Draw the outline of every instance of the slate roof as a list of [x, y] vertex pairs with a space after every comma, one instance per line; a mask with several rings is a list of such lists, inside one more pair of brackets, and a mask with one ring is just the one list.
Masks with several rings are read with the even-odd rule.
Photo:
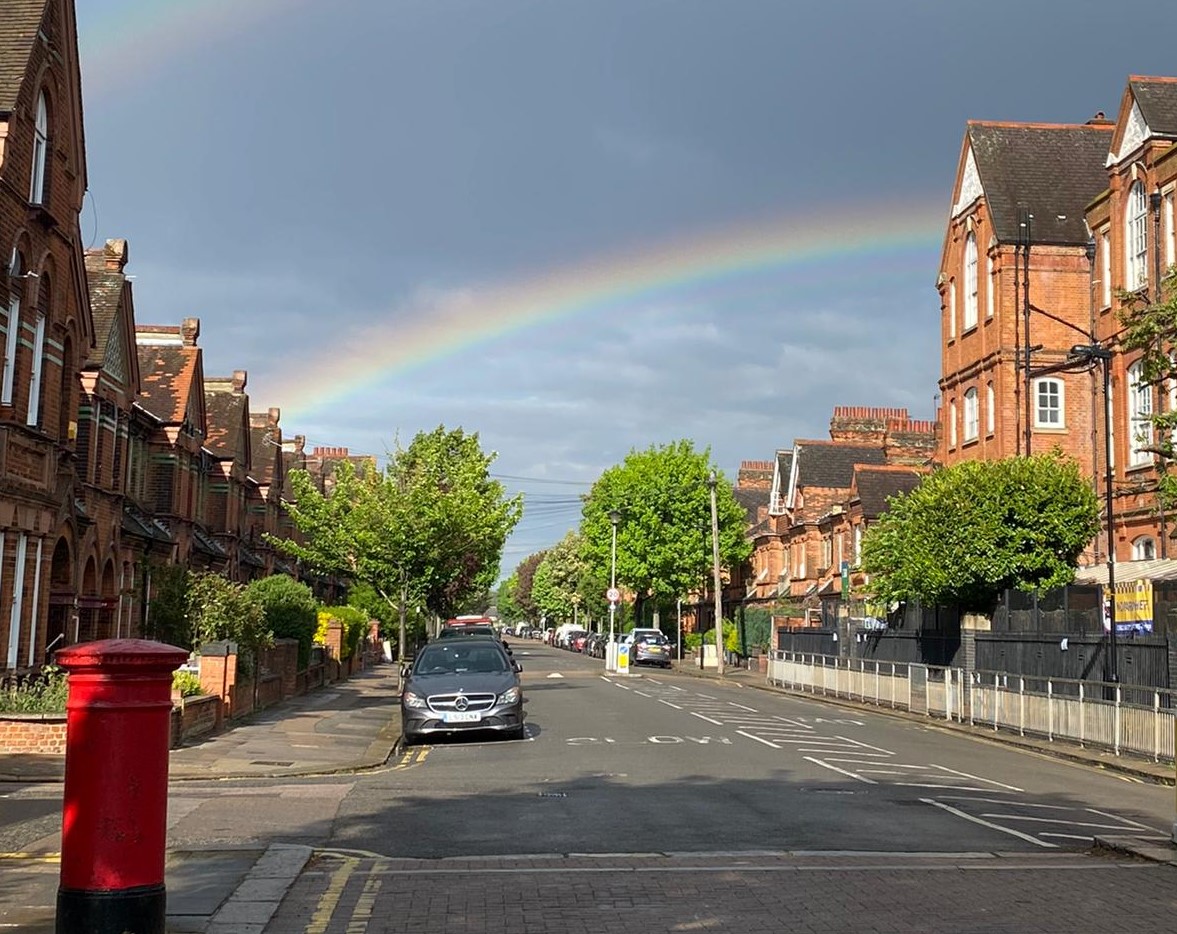
[[222, 460], [234, 459], [244, 447], [241, 443], [248, 401], [246, 394], [229, 391], [205, 390], [207, 433], [205, 446]]
[[793, 452], [791, 448], [790, 450], [777, 451], [777, 471], [779, 475], [782, 488], [787, 487], [792, 467]]
[[26, 75], [34, 43], [46, 9], [46, 0], [4, 0], [0, 24], [0, 113], [11, 113], [14, 108]]
[[200, 358], [200, 349], [189, 346], [153, 345], [138, 344], [137, 349], [139, 361], [141, 385], [140, 402], [144, 408], [166, 424], [177, 424], [183, 421], [192, 384]]
[[196, 549], [211, 557], [223, 559], [228, 557], [228, 553], [224, 547], [203, 529], [195, 524], [192, 529], [193, 542]]
[[1130, 76], [1129, 82], [1133, 95], [1148, 126], [1154, 135], [1177, 136], [1177, 79], [1170, 77], [1163, 78], [1140, 76]]
[[166, 526], [160, 521], [148, 515], [130, 502], [125, 502], [124, 506], [121, 526], [124, 532], [139, 537], [162, 543], [171, 544], [174, 540]]
[[250, 431], [251, 447], [251, 476], [261, 484], [272, 484], [274, 480], [275, 452], [274, 443], [270, 440], [268, 430], [264, 428], [251, 427]]
[[87, 358], [87, 364], [93, 366], [101, 366], [105, 358], [107, 345], [116, 320], [125, 280], [122, 273], [106, 269], [99, 252], [98, 258], [88, 253], [86, 257], [86, 276], [89, 289], [94, 327], [95, 346], [91, 349]]
[[767, 503], [767, 493], [761, 490], [743, 489], [737, 487], [733, 489], [733, 496], [735, 500], [745, 511], [749, 525], [754, 525], [757, 521], [759, 507]]
[[886, 512], [888, 498], [901, 494], [909, 493], [917, 487], [925, 474], [911, 468], [876, 468], [868, 466], [860, 466], [855, 471], [853, 482], [865, 516], [871, 518], [879, 516]]
[[885, 463], [885, 452], [881, 446], [848, 444], [826, 441], [796, 441], [793, 454], [798, 458], [798, 470], [797, 487], [802, 488], [817, 488], [850, 489], [853, 480], [856, 464], [881, 465]]
[[1114, 128], [1113, 124], [1075, 125], [1019, 124], [969, 121], [967, 132], [996, 234], [1001, 243], [1017, 242], [1019, 231], [1019, 210], [1023, 207], [1032, 214], [1031, 235], [1034, 244], [1086, 245], [1088, 235], [1084, 221], [1086, 205], [1108, 187], [1105, 163]]

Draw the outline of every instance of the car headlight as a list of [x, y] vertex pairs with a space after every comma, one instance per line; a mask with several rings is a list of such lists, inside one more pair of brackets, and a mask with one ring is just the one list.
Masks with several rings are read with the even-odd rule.
[[406, 689], [402, 694], [402, 702], [405, 707], [422, 709], [427, 707], [427, 703], [425, 698]]
[[498, 703], [508, 705], [514, 704], [518, 702], [520, 697], [520, 689], [517, 687], [512, 687], [498, 697]]

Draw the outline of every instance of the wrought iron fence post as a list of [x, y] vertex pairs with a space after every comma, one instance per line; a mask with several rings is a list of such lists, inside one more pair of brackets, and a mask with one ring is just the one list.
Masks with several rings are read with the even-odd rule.
[[1161, 731], [1160, 706], [1160, 691], [1154, 690], [1153, 720], [1154, 724], [1154, 761], [1159, 763], [1160, 759]]
[[1053, 703], [1053, 681], [1048, 679], [1047, 684], [1047, 698], [1048, 720], [1048, 740], [1053, 741], [1054, 708]]
[[1086, 718], [1085, 695], [1084, 683], [1081, 680], [1078, 687], [1079, 693], [1079, 744], [1081, 747], [1085, 745], [1085, 722]]
[[1115, 687], [1114, 714], [1114, 753], [1118, 756], [1120, 751], [1121, 711], [1122, 689], [1118, 682]]
[[1024, 677], [1019, 677], [1019, 735], [1024, 736], [1025, 734], [1024, 726], [1025, 722], [1025, 684]]

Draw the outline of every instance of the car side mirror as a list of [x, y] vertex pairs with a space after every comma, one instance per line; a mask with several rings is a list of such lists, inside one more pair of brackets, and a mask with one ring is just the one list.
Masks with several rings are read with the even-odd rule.
[[401, 668], [400, 674], [403, 679], [407, 679], [411, 672], [411, 666], [406, 665]]
[[524, 670], [521, 664], [513, 660], [512, 661], [512, 667], [516, 673], [520, 673]]

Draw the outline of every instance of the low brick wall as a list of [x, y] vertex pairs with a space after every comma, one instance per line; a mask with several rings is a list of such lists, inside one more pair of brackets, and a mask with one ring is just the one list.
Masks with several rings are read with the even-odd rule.
[[181, 699], [174, 704], [172, 715], [171, 744], [173, 749], [186, 741], [212, 732], [216, 729], [219, 711], [220, 698], [213, 695], [201, 695]]
[[283, 679], [281, 673], [262, 676], [258, 689], [257, 704], [258, 709], [263, 709], [279, 703], [283, 698]]
[[0, 752], [27, 754], [65, 754], [66, 723], [65, 714], [28, 714], [4, 713], [0, 716]]
[[254, 682], [250, 680], [243, 680], [238, 682], [234, 691], [232, 707], [229, 715], [231, 719], [236, 719], [252, 713], [254, 709]]
[[305, 682], [304, 693], [323, 686], [326, 680], [325, 666], [321, 664], [309, 666], [305, 673]]

